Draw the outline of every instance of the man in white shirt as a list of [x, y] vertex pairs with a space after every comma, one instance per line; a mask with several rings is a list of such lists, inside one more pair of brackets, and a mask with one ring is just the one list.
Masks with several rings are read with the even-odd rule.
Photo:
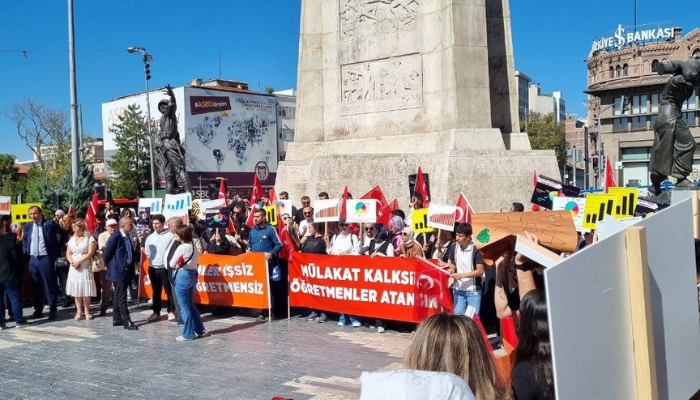
[[298, 232], [300, 238], [306, 237], [311, 235], [311, 234], [308, 228], [308, 224], [313, 223], [313, 209], [309, 206], [303, 208], [303, 214], [305, 219], [300, 222]]
[[175, 319], [174, 311], [175, 307], [169, 275], [164, 263], [165, 251], [173, 237], [172, 233], [165, 229], [165, 219], [163, 215], [157, 214], [151, 216], [153, 231], [146, 239], [145, 244], [145, 252], [149, 260], [149, 266], [148, 273], [153, 291], [153, 314], [147, 318], [148, 322], [154, 322], [159, 319], [162, 308], [162, 290], [165, 289], [168, 304], [167, 309], [169, 320]]
[[483, 288], [482, 287], [482, 276], [484, 273], [484, 261], [481, 254], [476, 248], [472, 240], [472, 228], [470, 224], [466, 223], [456, 225], [455, 231], [455, 235], [456, 244], [448, 251], [449, 267], [455, 281], [453, 286], [454, 310], [454, 315], [465, 315], [469, 305], [474, 309], [474, 314], [478, 315], [479, 313]]

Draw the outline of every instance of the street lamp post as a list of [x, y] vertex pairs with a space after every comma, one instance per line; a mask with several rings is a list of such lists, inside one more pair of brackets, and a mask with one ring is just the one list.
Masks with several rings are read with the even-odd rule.
[[133, 46], [126, 49], [130, 53], [137, 53], [142, 55], [142, 59], [144, 63], [144, 71], [146, 94], [147, 127], [147, 131], [149, 140], [149, 154], [150, 162], [151, 184], [151, 196], [155, 198], [156, 197], [155, 192], [156, 188], [154, 159], [153, 146], [153, 140], [151, 130], [150, 98], [149, 95], [149, 83], [150, 77], [148, 68], [149, 66], [149, 62], [154, 58], [147, 52], [145, 48]]

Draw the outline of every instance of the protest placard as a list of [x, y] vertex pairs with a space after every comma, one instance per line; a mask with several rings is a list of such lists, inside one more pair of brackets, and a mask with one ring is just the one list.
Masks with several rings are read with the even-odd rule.
[[210, 209], [206, 211], [205, 218], [207, 228], [221, 228], [226, 229], [229, 225], [230, 209], [225, 208], [218, 210], [212, 210]]
[[358, 200], [348, 199], [346, 202], [346, 214], [347, 222], [352, 223], [375, 223], [377, 218], [377, 201], [373, 199], [362, 199]]
[[541, 175], [539, 175], [532, 195], [531, 202], [551, 211], [553, 206], [552, 202], [555, 197], [578, 197], [580, 193], [580, 189], [574, 186], [566, 184], [558, 180]]
[[[198, 280], [194, 297], [194, 303], [262, 309], [269, 309], [269, 293], [268, 271], [263, 253], [245, 253], [238, 256], [228, 256], [208, 254], [199, 254], [198, 265]], [[148, 258], [142, 254], [140, 294], [141, 297], [152, 298], [153, 292], [148, 273]], [[162, 299], [166, 298], [163, 290]]]
[[141, 209], [145, 208], [149, 208], [152, 214], [163, 214], [163, 199], [159, 198], [140, 198], [138, 204], [138, 208]]
[[553, 199], [553, 206], [552, 211], [558, 211], [567, 210], [571, 212], [573, 221], [577, 231], [580, 232], [584, 231], [583, 224], [583, 214], [585, 209], [586, 199], [584, 198], [562, 197], [557, 197]]
[[440, 204], [431, 202], [428, 210], [428, 226], [430, 227], [449, 231], [453, 231], [455, 223], [457, 206], [452, 205]]
[[11, 215], [11, 197], [4, 196], [0, 196], [0, 215]]
[[617, 200], [617, 195], [594, 193], [586, 196], [586, 201], [583, 218], [583, 223], [582, 227], [586, 229], [596, 229], [596, 223], [606, 218], [606, 215], [613, 215], [615, 204]]
[[313, 202], [314, 222], [333, 222], [339, 220], [340, 212], [340, 199], [336, 198], [337, 199], [317, 200]]
[[434, 230], [428, 224], [428, 217], [429, 209], [427, 208], [420, 209], [414, 210], [411, 213], [412, 229], [415, 234], [424, 233], [429, 233]]
[[612, 216], [616, 218], [629, 218], [634, 216], [634, 211], [635, 211], [638, 199], [638, 188], [634, 187], [629, 188], [621, 187], [612, 187], [608, 189], [608, 194], [617, 196]]
[[276, 206], [265, 206], [264, 210], [266, 214], [266, 221], [271, 225], [276, 227], [278, 223], [277, 208]]
[[29, 215], [29, 208], [34, 206], [41, 207], [41, 203], [25, 203], [21, 204], [11, 204], [11, 212], [12, 222], [17, 223], [27, 223], [32, 221]]

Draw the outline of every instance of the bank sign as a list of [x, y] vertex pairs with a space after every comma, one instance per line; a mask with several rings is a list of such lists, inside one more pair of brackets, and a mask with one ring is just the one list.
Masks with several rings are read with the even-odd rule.
[[[619, 25], [611, 37], [604, 37], [593, 41], [591, 51], [618, 49], [629, 46], [669, 39], [673, 37], [673, 27], [659, 27], [648, 29], [629, 30]], [[637, 28], [643, 28], [643, 26]]]

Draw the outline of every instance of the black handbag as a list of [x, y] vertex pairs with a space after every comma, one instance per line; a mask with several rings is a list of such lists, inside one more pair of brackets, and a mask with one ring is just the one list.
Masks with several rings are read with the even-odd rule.
[[69, 264], [66, 257], [64, 256], [60, 256], [56, 259], [55, 263], [55, 267], [56, 269], [63, 268], [68, 268], [69, 266]]

